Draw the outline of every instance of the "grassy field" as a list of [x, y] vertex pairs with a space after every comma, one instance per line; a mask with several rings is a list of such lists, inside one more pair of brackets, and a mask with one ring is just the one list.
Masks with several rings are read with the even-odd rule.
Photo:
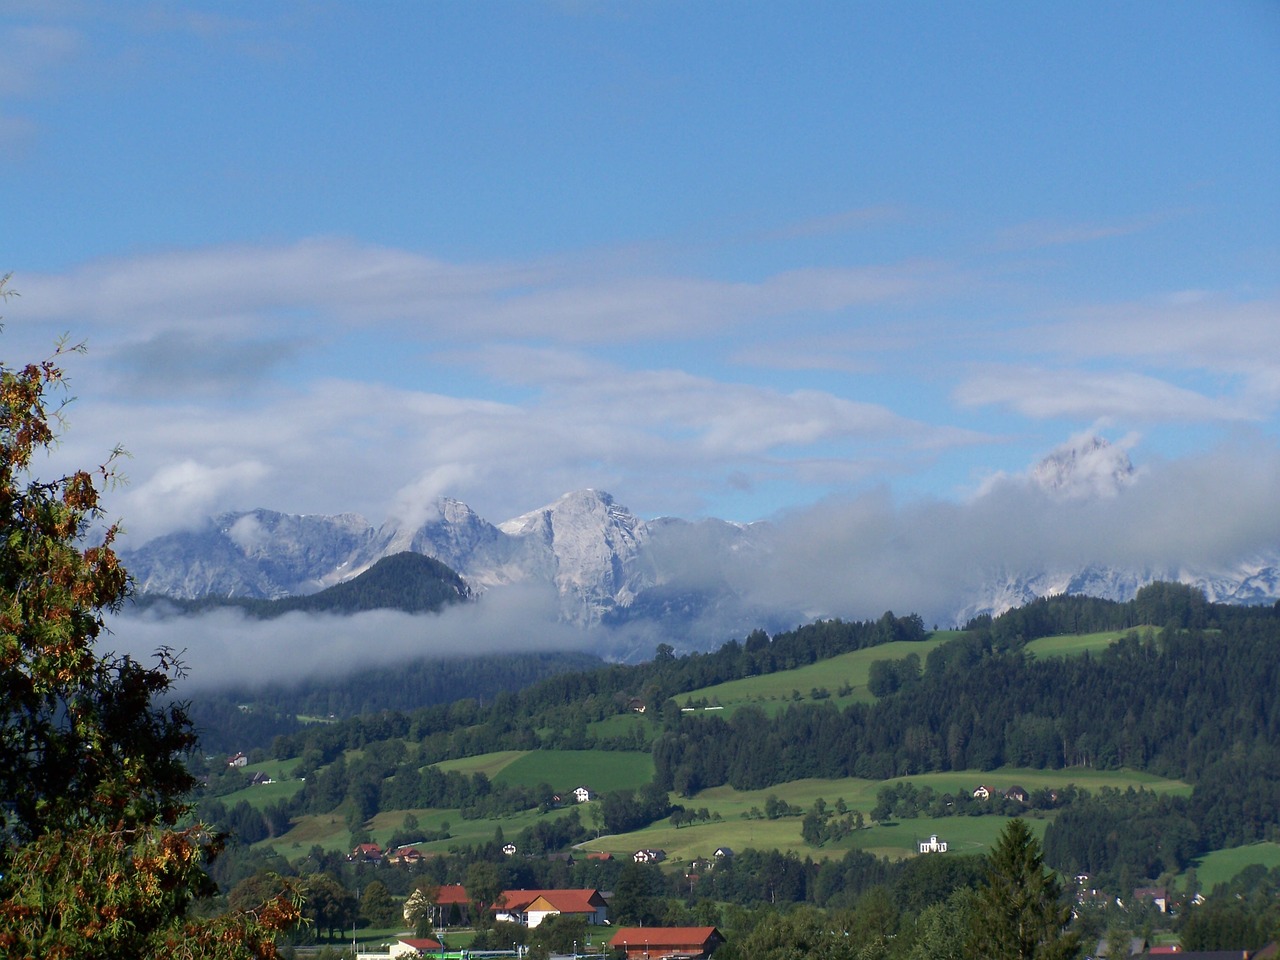
[[[1078, 655], [1085, 652], [1096, 652], [1104, 649], [1131, 631], [1120, 630], [1078, 635], [1062, 635], [1039, 638], [1028, 643], [1025, 648], [1034, 658]], [[1153, 627], [1140, 627], [1135, 630], [1141, 637], [1155, 632]]]
[[654, 769], [650, 753], [630, 751], [580, 750], [541, 750], [537, 751], [502, 751], [438, 763], [436, 767], [445, 771], [454, 770], [468, 774], [483, 772], [493, 781], [519, 786], [534, 787], [546, 783], [556, 790], [567, 791], [584, 784], [596, 792], [637, 788], [652, 780]]
[[606, 792], [623, 789], [635, 789], [651, 781], [654, 774], [652, 754], [626, 751], [578, 750], [542, 750], [528, 753], [505, 766], [494, 778], [496, 782], [532, 787], [545, 783], [558, 790], [567, 791], [581, 785], [588, 786], [593, 792]]
[[[722, 817], [721, 821], [676, 828], [665, 820], [633, 833], [608, 836], [582, 844], [584, 848], [626, 855], [644, 847], [663, 848], [674, 862], [710, 855], [717, 846], [772, 848], [820, 858], [838, 856], [855, 847], [894, 859], [915, 854], [917, 841], [935, 833], [958, 850], [978, 852], [987, 848], [1003, 827], [1004, 817], [916, 818], [873, 827], [857, 833], [841, 843], [818, 848], [807, 846], [800, 836], [801, 817], [789, 817], [776, 820], [742, 819], [753, 808], [763, 810], [770, 794], [796, 807], [808, 809], [819, 796], [832, 805], [842, 797], [851, 810], [861, 811], [868, 820], [880, 788], [899, 781], [883, 782], [849, 778], [837, 780], [801, 780], [757, 791], [738, 791], [726, 786], [704, 790], [692, 799], [678, 801], [690, 810], [703, 808]], [[929, 786], [941, 794], [970, 790], [981, 784], [1001, 789], [1017, 784], [1029, 790], [1073, 784], [1087, 788], [1140, 786], [1162, 793], [1189, 795], [1190, 785], [1134, 771], [1038, 770], [1006, 768], [994, 771], [969, 771], [922, 775], [903, 778], [919, 787]], [[1042, 836], [1044, 820], [1031, 818], [1032, 829]]]
[[[870, 666], [876, 660], [901, 659], [914, 652], [923, 661], [934, 648], [960, 635], [954, 631], [936, 631], [926, 641], [890, 643], [852, 652], [790, 670], [730, 681], [679, 695], [674, 699], [683, 707], [688, 702], [706, 701], [724, 707], [721, 715], [730, 715], [743, 705], [754, 704], [773, 714], [791, 702], [812, 701], [810, 693], [813, 689], [826, 689], [831, 694], [829, 701], [839, 706], [854, 702], [870, 702], [875, 699], [866, 688]], [[836, 693], [845, 683], [853, 689], [843, 697]]]
[[[1280, 866], [1280, 843], [1270, 842], [1259, 842], [1244, 846], [1214, 851], [1203, 857], [1195, 866], [1197, 881], [1201, 891], [1207, 894], [1218, 884], [1228, 881], [1250, 865], [1259, 864], [1269, 869]], [[1185, 889], [1186, 877], [1185, 873], [1179, 880], [1179, 887]]]
[[295, 779], [289, 779], [267, 784], [249, 786], [219, 798], [229, 809], [244, 799], [250, 806], [259, 811], [274, 802], [290, 799], [305, 787], [303, 781]]
[[442, 771], [456, 771], [466, 774], [483, 773], [492, 780], [507, 766], [526, 755], [530, 751], [514, 750], [507, 750], [458, 759], [441, 761], [435, 765]]

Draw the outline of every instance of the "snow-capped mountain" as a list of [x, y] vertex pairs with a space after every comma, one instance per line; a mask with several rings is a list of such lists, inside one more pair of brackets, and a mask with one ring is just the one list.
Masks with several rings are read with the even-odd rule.
[[[984, 581], [971, 602], [958, 611], [954, 621], [961, 624], [979, 614], [996, 615], [1048, 595], [1077, 594], [1118, 601], [1131, 600], [1140, 588], [1155, 581], [1178, 582], [1201, 589], [1210, 602], [1253, 604], [1273, 602], [1280, 596], [1280, 547], [1250, 558], [1213, 569], [1186, 567], [1119, 566], [1097, 563], [1037, 570], [1027, 569], [1005, 571]], [[1097, 501], [1124, 495], [1140, 479], [1125, 449], [1094, 434], [1073, 440], [1050, 453], [1028, 472], [1028, 484], [1053, 501]]]
[[[407, 550], [432, 556], [459, 572], [476, 590], [517, 583], [551, 584], [559, 596], [562, 619], [582, 625], [596, 624], [609, 612], [628, 607], [647, 591], [668, 583], [689, 562], [688, 544], [715, 530], [714, 549], [730, 551], [761, 538], [748, 536], [748, 527], [717, 521], [689, 522], [668, 517], [645, 523], [603, 491], [585, 490], [566, 494], [554, 503], [494, 526], [457, 499], [437, 500], [427, 520], [411, 527], [394, 520], [375, 530], [360, 516], [291, 516], [263, 510], [221, 515], [202, 530], [167, 535], [123, 555], [140, 591], [186, 599], [209, 595], [273, 598], [310, 592], [356, 576], [384, 557]], [[714, 557], [702, 557], [714, 570]]]
[[[535, 585], [555, 591], [561, 621], [584, 626], [659, 625], [665, 638], [700, 647], [756, 628], [781, 629], [817, 616], [874, 617], [875, 609], [846, 609], [838, 589], [813, 600], [810, 546], [820, 551], [822, 572], [839, 574], [843, 555], [859, 560], [850, 570], [874, 571], [897, 560], [856, 528], [841, 532], [840, 550], [822, 549], [825, 513], [817, 506], [800, 529], [767, 523], [739, 524], [718, 520], [640, 519], [605, 492], [588, 489], [569, 493], [548, 505], [494, 525], [459, 500], [441, 499], [424, 507], [413, 519], [391, 519], [376, 529], [360, 516], [294, 516], [263, 510], [223, 514], [198, 531], [168, 534], [122, 556], [141, 592], [190, 599], [210, 595], [271, 598], [308, 593], [355, 577], [381, 559], [407, 550], [435, 557], [462, 575], [477, 595], [508, 585]], [[960, 568], [940, 595], [921, 577], [909, 603], [932, 622], [962, 623], [979, 614], [996, 614], [1044, 596], [1069, 592], [1125, 601], [1154, 580], [1178, 581], [1201, 588], [1211, 601], [1256, 604], [1280, 599], [1280, 547], [1241, 559], [1196, 567], [1090, 560], [1008, 564], [997, 547], [969, 569]], [[1007, 523], [1026, 526], [1026, 517], [1057, 515], [1059, 526], [1119, 504], [1140, 495], [1143, 481], [1123, 447], [1089, 435], [1054, 451], [1020, 477], [1002, 479], [1007, 491], [983, 493], [1024, 511]], [[1074, 557], [1087, 553], [1088, 538], [1075, 537]], [[989, 502], [977, 511], [981, 516], [999, 517]]]

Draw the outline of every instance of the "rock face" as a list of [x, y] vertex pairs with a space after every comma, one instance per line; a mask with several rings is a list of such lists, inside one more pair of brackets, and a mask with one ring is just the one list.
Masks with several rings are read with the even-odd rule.
[[[664, 638], [701, 646], [760, 627], [773, 631], [812, 618], [810, 613], [761, 605], [746, 584], [759, 581], [760, 572], [777, 575], [776, 528], [767, 523], [743, 525], [717, 520], [639, 519], [605, 492], [585, 489], [495, 526], [458, 500], [441, 499], [412, 521], [391, 520], [376, 529], [360, 516], [294, 516], [262, 510], [221, 515], [200, 530], [164, 536], [123, 555], [140, 591], [186, 599], [208, 596], [271, 598], [311, 593], [359, 575], [381, 559], [407, 550], [434, 557], [462, 575], [475, 593], [515, 583], [549, 586], [557, 593], [561, 619], [579, 625], [659, 625]], [[977, 572], [951, 622], [963, 623], [977, 614], [999, 614], [1043, 596], [1067, 592], [1125, 601], [1154, 580], [1178, 581], [1201, 588], [1211, 602], [1270, 603], [1280, 596], [1280, 552], [1279, 548], [1218, 569], [1156, 569], [1087, 564], [1061, 568], [1011, 569], [985, 575]], [[1054, 451], [1021, 480], [1048, 504], [1126, 497], [1138, 481], [1124, 449], [1092, 436]]]
[[188, 599], [209, 595], [272, 598], [312, 592], [358, 575], [382, 558], [405, 551], [433, 556], [461, 574], [477, 590], [509, 584], [543, 583], [555, 586], [564, 620], [586, 626], [631, 606], [637, 597], [670, 581], [690, 559], [685, 547], [691, 537], [703, 543], [712, 532], [711, 547], [731, 552], [747, 540], [747, 528], [719, 521], [690, 522], [666, 518], [646, 524], [604, 492], [585, 490], [566, 494], [556, 502], [494, 526], [458, 500], [440, 499], [426, 520], [412, 527], [392, 520], [375, 531], [363, 518], [351, 515], [332, 517], [292, 516], [261, 510], [219, 516], [204, 529], [163, 536], [124, 556], [140, 591]]

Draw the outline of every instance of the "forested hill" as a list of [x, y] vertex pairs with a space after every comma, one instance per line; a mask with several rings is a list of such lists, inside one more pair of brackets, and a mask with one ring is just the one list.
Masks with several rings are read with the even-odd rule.
[[[772, 637], [759, 631], [714, 653], [678, 657], [664, 644], [650, 663], [565, 672], [488, 701], [466, 699], [410, 711], [387, 710], [300, 730], [276, 740], [270, 750], [278, 760], [298, 761], [307, 778], [295, 796], [272, 813], [276, 823], [344, 808], [357, 826], [383, 811], [457, 807], [462, 818], [506, 817], [545, 802], [537, 790], [437, 768], [436, 762], [501, 751], [554, 749], [649, 751], [655, 776], [645, 789], [607, 794], [601, 807], [607, 832], [626, 832], [685, 809], [671, 805], [717, 785], [756, 791], [803, 779], [861, 778], [880, 781], [942, 771], [984, 771], [1006, 766], [1062, 770], [1062, 786], [1072, 783], [1072, 769], [1145, 771], [1192, 784], [1191, 796], [1166, 797], [1134, 792], [1090, 796], [1084, 791], [1044, 792], [1058, 818], [1044, 839], [1055, 866], [1070, 873], [1126, 870], [1141, 878], [1186, 868], [1193, 855], [1272, 836], [1280, 794], [1280, 608], [1209, 605], [1191, 588], [1155, 584], [1127, 604], [1066, 597], [1043, 600], [919, 649], [928, 656], [902, 654], [928, 637], [918, 617], [887, 614], [875, 621], [815, 623]], [[771, 711], [740, 703], [732, 716], [683, 708], [684, 696], [709, 685], [792, 669], [897, 641], [893, 654], [871, 662], [870, 699], [781, 701]], [[1041, 636], [1105, 630], [1124, 634], [1100, 652], [1033, 658], [1025, 644]], [[961, 811], [960, 797], [938, 797], [937, 817]], [[625, 723], [598, 722], [622, 715], [634, 717]], [[816, 822], [812, 843], [826, 842]]]
[[134, 598], [139, 606], [169, 606], [184, 612], [196, 612], [217, 607], [235, 607], [254, 617], [266, 619], [297, 612], [347, 615], [377, 609], [391, 609], [409, 613], [434, 612], [448, 605], [472, 599], [472, 591], [455, 571], [436, 559], [412, 552], [403, 552], [381, 559], [358, 576], [313, 594], [269, 600], [250, 598], [207, 597], [196, 600], [183, 600], [142, 594]]

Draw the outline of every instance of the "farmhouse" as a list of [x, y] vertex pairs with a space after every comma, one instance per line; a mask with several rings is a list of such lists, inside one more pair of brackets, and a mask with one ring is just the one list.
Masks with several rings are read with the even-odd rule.
[[588, 802], [596, 797], [590, 789], [585, 786], [579, 786], [573, 791], [576, 802], [581, 803]]
[[406, 845], [387, 852], [386, 858], [388, 863], [409, 866], [420, 864], [424, 858], [421, 852], [415, 847], [411, 845]]
[[664, 850], [656, 849], [643, 849], [636, 852], [633, 856], [633, 861], [637, 863], [659, 863], [666, 859], [666, 855]]
[[347, 858], [350, 861], [355, 861], [379, 863], [383, 861], [383, 852], [380, 846], [375, 843], [364, 843], [356, 846]]
[[611, 948], [623, 951], [627, 960], [663, 960], [667, 958], [671, 960], [696, 960], [710, 956], [718, 946], [724, 942], [724, 938], [715, 927], [620, 927], [608, 943]]
[[977, 799], [984, 800], [989, 800], [992, 792], [990, 788], [984, 785], [979, 785], [973, 792], [972, 796]]
[[[440, 928], [469, 922], [471, 909], [471, 900], [463, 884], [441, 885], [436, 892], [431, 908], [431, 917], [433, 926]], [[413, 922], [412, 909], [415, 898], [424, 895], [419, 891], [415, 891], [405, 902], [405, 923]]]
[[235, 768], [241, 768], [247, 765], [248, 759], [244, 753], [239, 752], [227, 758], [227, 766]]
[[434, 953], [438, 954], [443, 951], [443, 945], [433, 939], [427, 938], [402, 938], [392, 944], [388, 954], [390, 958], [414, 958], [427, 956]]
[[1167, 888], [1162, 887], [1142, 887], [1134, 889], [1133, 896], [1135, 901], [1150, 903], [1154, 905], [1161, 914], [1167, 912], [1168, 906]]
[[583, 917], [588, 924], [595, 925], [607, 923], [606, 902], [597, 889], [574, 889], [570, 890], [504, 890], [495, 901], [493, 908], [497, 920], [521, 924], [530, 928], [536, 927], [547, 917], [562, 914]]
[[508, 842], [500, 849], [502, 853], [507, 856], [514, 856], [518, 850], [515, 844]]

